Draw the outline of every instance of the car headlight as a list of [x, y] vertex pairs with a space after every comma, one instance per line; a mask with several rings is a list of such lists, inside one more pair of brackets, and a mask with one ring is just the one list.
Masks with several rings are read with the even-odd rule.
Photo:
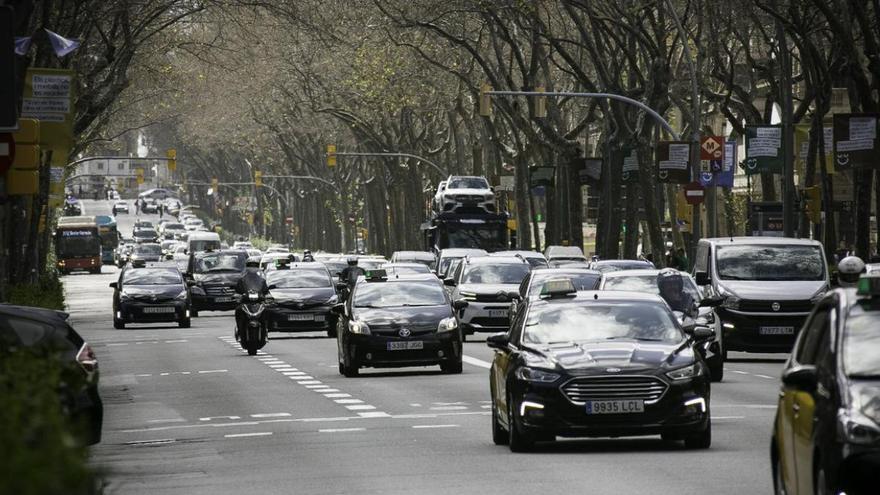
[[721, 306], [728, 309], [735, 309], [733, 310], [739, 309], [741, 299], [733, 294], [728, 294]]
[[556, 381], [560, 378], [559, 374], [535, 368], [525, 367], [521, 367], [516, 370], [516, 377], [521, 380], [529, 382], [542, 383], [551, 383]]
[[328, 300], [326, 304], [330, 305], [334, 305], [338, 303], [338, 296], [334, 294]]
[[120, 302], [128, 301], [132, 299], [130, 295], [124, 292], [121, 292], [119, 298]]
[[437, 329], [438, 333], [441, 332], [446, 332], [453, 331], [458, 328], [458, 323], [455, 317], [449, 317], [440, 321]]
[[350, 332], [357, 334], [365, 335], [369, 335], [371, 333], [369, 327], [365, 322], [357, 320], [349, 321], [349, 328]]
[[880, 428], [874, 421], [857, 411], [848, 411], [842, 408], [838, 412], [838, 436], [843, 439], [852, 443], [864, 445], [880, 442]]
[[187, 292], [186, 290], [182, 290], [175, 298], [177, 300], [186, 300], [187, 296]]
[[815, 304], [819, 302], [824, 296], [825, 295], [828, 288], [824, 287], [817, 292], [817, 293], [812, 296], [810, 300], [812, 304]]
[[680, 368], [666, 373], [666, 376], [673, 380], [677, 381], [690, 379], [702, 375], [702, 368], [695, 363], [691, 365]]
[[475, 301], [476, 299], [476, 293], [472, 292], [465, 291], [461, 291], [460, 290], [459, 295], [462, 299], [469, 301]]

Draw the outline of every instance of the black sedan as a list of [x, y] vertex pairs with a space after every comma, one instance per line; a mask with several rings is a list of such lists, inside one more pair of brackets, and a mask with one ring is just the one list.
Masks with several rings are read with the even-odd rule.
[[440, 281], [433, 275], [399, 276], [387, 276], [383, 270], [376, 270], [359, 279], [346, 303], [335, 306], [333, 311], [340, 315], [337, 331], [339, 373], [347, 377], [357, 376], [361, 367], [394, 367], [439, 365], [444, 373], [462, 373], [462, 333], [451, 302]]
[[113, 301], [113, 315], [114, 329], [124, 329], [127, 323], [177, 322], [180, 327], [185, 328], [191, 327], [190, 298], [183, 278], [176, 267], [129, 267], [122, 271], [118, 281], [110, 283], [110, 287], [114, 288]]
[[2, 304], [0, 308], [0, 354], [23, 348], [36, 352], [36, 356], [50, 355], [56, 356], [62, 365], [60, 395], [63, 410], [73, 422], [76, 438], [87, 444], [95, 444], [101, 441], [103, 417], [103, 405], [98, 389], [99, 372], [97, 359], [92, 349], [68, 323], [66, 313], [37, 308]]
[[186, 274], [186, 278], [192, 286], [191, 290], [193, 305], [192, 316], [198, 316], [198, 312], [203, 310], [216, 311], [223, 311], [234, 310], [238, 304], [235, 299], [235, 289], [245, 270], [245, 265], [247, 258], [247, 253], [243, 251], [223, 250], [225, 251], [210, 251], [191, 253]]
[[547, 282], [542, 298], [527, 300], [508, 332], [490, 336], [486, 343], [496, 351], [490, 371], [493, 440], [497, 445], [508, 444], [512, 452], [527, 451], [537, 441], [554, 441], [556, 436], [575, 437], [610, 437], [660, 434], [665, 440], [684, 440], [688, 448], [708, 448], [711, 443], [709, 400], [710, 385], [707, 367], [694, 348], [695, 341], [708, 338], [712, 331], [706, 328], [683, 329], [664, 301], [657, 296], [625, 292], [576, 291], [569, 279]]
[[302, 331], [325, 331], [331, 338], [336, 336], [336, 316], [331, 310], [337, 303], [336, 287], [327, 268], [322, 263], [294, 263], [282, 269], [267, 271], [265, 275], [270, 294], [275, 303], [268, 306], [263, 315], [269, 331], [297, 332]]

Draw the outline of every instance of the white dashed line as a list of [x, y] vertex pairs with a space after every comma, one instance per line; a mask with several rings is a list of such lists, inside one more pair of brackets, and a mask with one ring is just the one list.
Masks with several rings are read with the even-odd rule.
[[378, 411], [373, 411], [371, 412], [362, 412], [357, 414], [362, 418], [388, 418], [393, 417], [389, 414], [384, 412]]
[[491, 367], [491, 363], [469, 356], [463, 354], [462, 361], [469, 364], [483, 368], [489, 369]]
[[232, 434], [225, 434], [223, 438], [236, 438], [251, 437], [264, 436], [268, 436], [274, 434], [271, 432], [256, 432], [252, 433]]
[[321, 433], [337, 433], [348, 432], [365, 431], [367, 428], [341, 428], [337, 429], [319, 429], [318, 432]]
[[176, 442], [176, 439], [156, 439], [154, 440], [147, 440], [126, 442], [125, 445], [131, 445], [135, 446], [140, 445], [149, 445], [166, 444]]
[[155, 424], [166, 423], [172, 423], [183, 422], [187, 421], [181, 418], [173, 418], [171, 419], [164, 419], [148, 420], [147, 423]]
[[458, 427], [461, 425], [453, 424], [440, 424], [436, 425], [413, 425], [412, 428], [415, 429], [420, 429], [441, 428], [453, 428]]
[[199, 374], [222, 373], [225, 373], [229, 371], [225, 369], [219, 369], [217, 370], [206, 370], [198, 371]]
[[282, 413], [271, 413], [253, 414], [249, 415], [253, 418], [268, 418], [285, 417], [289, 417], [292, 415], [289, 413], [284, 412]]
[[199, 418], [199, 421], [210, 421], [214, 419], [236, 420], [241, 419], [241, 417], [239, 416], [216, 416], [212, 417], [205, 417]]
[[374, 406], [370, 405], [347, 405], [346, 408], [353, 411], [368, 410], [372, 410], [376, 409]]
[[771, 380], [776, 378], [769, 376], [761, 374], [757, 374], [753, 375], [761, 378], [770, 379], [772, 379]]

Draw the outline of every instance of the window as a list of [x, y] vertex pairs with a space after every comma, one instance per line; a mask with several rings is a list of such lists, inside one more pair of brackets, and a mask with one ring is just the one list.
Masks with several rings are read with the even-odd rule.
[[832, 309], [828, 306], [818, 308], [812, 317], [805, 325], [803, 329], [803, 335], [799, 338], [798, 347], [795, 352], [795, 359], [798, 364], [815, 364], [817, 353], [822, 346], [828, 347], [829, 344], [827, 335], [831, 316]]
[[118, 165], [118, 170], [120, 170], [121, 171], [126, 169], [126, 163], [124, 162], [119, 162]]
[[99, 170], [103, 171], [104, 169], [104, 163], [102, 162], [97, 162], [96, 166], [97, 168], [97, 170]]

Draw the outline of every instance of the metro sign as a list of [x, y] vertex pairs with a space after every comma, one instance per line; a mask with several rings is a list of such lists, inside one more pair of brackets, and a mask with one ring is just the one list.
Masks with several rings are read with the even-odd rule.
[[700, 150], [700, 160], [720, 160], [723, 158], [724, 142], [724, 138], [721, 136], [705, 136], [701, 138]]

